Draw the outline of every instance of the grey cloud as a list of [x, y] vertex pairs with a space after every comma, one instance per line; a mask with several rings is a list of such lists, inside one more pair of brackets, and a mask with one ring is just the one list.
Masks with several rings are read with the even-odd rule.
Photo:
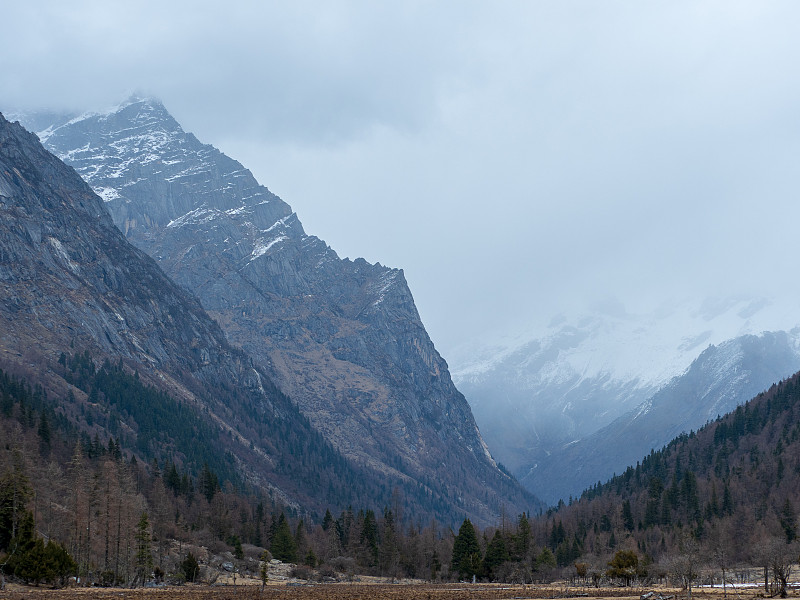
[[7, 107], [104, 108], [137, 88], [160, 97], [186, 129], [238, 159], [296, 208], [308, 231], [320, 236], [341, 253], [404, 268], [433, 339], [445, 350], [481, 331], [514, 325], [534, 315], [550, 317], [563, 306], [616, 295], [628, 305], [680, 294], [732, 293], [770, 286], [791, 269], [798, 249], [793, 224], [800, 216], [796, 200], [800, 83], [794, 76], [800, 45], [794, 30], [800, 6], [792, 2], [586, 2], [197, 2], [117, 4], [85, 2], [6, 6], [5, 20], [19, 24], [0, 39], [0, 111]]

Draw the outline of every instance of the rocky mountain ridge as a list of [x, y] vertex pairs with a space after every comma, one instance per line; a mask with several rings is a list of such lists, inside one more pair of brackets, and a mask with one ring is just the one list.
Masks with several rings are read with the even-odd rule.
[[480, 519], [499, 513], [501, 506], [528, 511], [536, 502], [496, 466], [478, 430], [467, 402], [454, 386], [445, 363], [424, 330], [402, 271], [363, 261], [342, 259], [320, 239], [306, 234], [292, 208], [257, 182], [243, 166], [185, 132], [157, 100], [133, 98], [109, 113], [58, 118], [22, 117], [23, 121], [39, 126], [39, 136], [47, 147], [73, 167], [91, 184], [128, 240], [152, 256], [174, 280], [198, 296], [203, 308], [218, 321], [229, 340], [246, 351], [298, 405], [305, 416], [340, 452], [357, 463], [416, 485], [430, 488]]
[[[269, 377], [242, 351], [230, 346], [219, 326], [211, 320], [194, 297], [167, 278], [151, 258], [128, 243], [110, 218], [101, 200], [73, 170], [44, 149], [34, 135], [0, 117], [0, 360], [4, 369], [18, 372], [59, 400], [57, 408], [78, 430], [107, 438], [114, 431], [135, 444], [144, 427], [130, 412], [118, 411], [98, 393], [76, 388], [58, 364], [66, 364], [65, 355], [81, 354], [84, 364], [113, 364], [120, 372], [135, 373], [135, 381], [168, 394], [157, 397], [182, 414], [185, 422], [201, 427], [205, 437], [193, 441], [195, 447], [177, 447], [166, 422], [164, 431], [146, 432], [148, 437], [159, 439], [158, 446], [149, 447], [147, 458], [170, 459], [196, 472], [203, 465], [193, 464], [193, 456], [204, 456], [250, 486], [299, 509], [317, 510], [328, 502], [355, 501], [354, 487], [373, 490], [378, 486], [353, 468], [315, 433], [290, 400], [278, 390]], [[331, 497], [320, 499], [306, 464], [327, 464]], [[295, 439], [303, 439], [305, 456], [294, 456], [290, 450]]]

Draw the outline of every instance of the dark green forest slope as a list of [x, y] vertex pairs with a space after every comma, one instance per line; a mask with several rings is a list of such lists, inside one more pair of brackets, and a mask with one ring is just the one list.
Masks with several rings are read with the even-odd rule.
[[576, 499], [549, 512], [539, 525], [557, 556], [559, 565], [568, 565], [578, 558], [602, 568], [612, 554], [622, 549], [636, 552], [643, 561], [652, 565], [650, 574], [665, 573], [668, 565], [689, 545], [696, 548], [698, 564], [767, 566], [777, 553], [797, 562], [797, 504], [800, 492], [800, 375], [795, 375], [695, 432], [681, 435], [659, 451], [654, 451], [634, 466], [603, 484], [599, 482]]

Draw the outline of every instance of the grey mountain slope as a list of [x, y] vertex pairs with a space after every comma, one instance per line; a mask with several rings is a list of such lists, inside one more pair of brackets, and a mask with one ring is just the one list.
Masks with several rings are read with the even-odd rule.
[[[62, 339], [83, 338], [104, 351], [159, 367], [177, 361], [176, 367], [196, 372], [212, 362], [225, 362], [225, 356], [232, 352], [218, 326], [206, 316], [196, 299], [168, 280], [149, 257], [127, 244], [112, 222], [99, 199], [74, 172], [43, 149], [34, 136], [3, 119], [0, 191], [3, 212], [4, 250], [2, 260], [3, 308], [8, 320], [4, 331], [6, 342], [17, 330], [23, 335], [30, 322], [12, 317], [19, 309]], [[52, 305], [61, 306], [73, 319], [72, 323], [43, 317]], [[42, 289], [53, 289], [53, 294], [43, 294]]]
[[152, 256], [173, 279], [196, 294], [205, 309], [217, 320], [229, 339], [249, 353], [296, 403], [315, 427], [345, 455], [382, 472], [430, 486], [454, 498], [454, 505], [485, 522], [502, 509], [527, 510], [537, 505], [517, 484], [496, 467], [481, 437], [465, 399], [453, 385], [446, 364], [428, 338], [401, 270], [340, 258], [323, 241], [305, 234], [299, 220], [286, 203], [259, 184], [243, 166], [184, 132], [158, 101], [133, 99], [112, 113], [57, 120], [39, 133], [46, 146], [74, 167], [104, 199], [113, 219], [130, 241]]
[[[37, 381], [63, 399], [58, 408], [65, 414], [76, 413], [68, 398], [77, 395], [53, 369], [61, 353], [89, 351], [99, 364], [108, 359], [141, 373], [142, 380], [184, 403], [184, 414], [195, 414], [214, 438], [196, 441], [217, 456], [244, 480], [297, 507], [318, 510], [325, 500], [312, 497], [318, 492], [301, 482], [307, 478], [298, 457], [287, 456], [287, 437], [310, 439], [313, 433], [295, 407], [242, 351], [230, 346], [218, 325], [206, 315], [197, 300], [169, 279], [149, 256], [129, 244], [111, 219], [101, 201], [76, 172], [44, 149], [34, 135], [0, 117], [0, 363], [30, 372]], [[188, 460], [198, 448], [174, 447], [170, 430], [155, 432], [175, 460]], [[123, 434], [133, 441], [142, 432], [130, 416], [119, 415]], [[310, 462], [329, 462], [337, 456], [316, 443], [318, 448], [304, 458]], [[345, 502], [357, 497], [345, 490]], [[342, 466], [344, 476], [355, 473]], [[275, 465], [281, 463], [287, 465], [285, 472]], [[114, 414], [106, 405], [103, 415]], [[256, 428], [270, 435], [257, 436]], [[183, 463], [197, 470], [200, 465]]]
[[[792, 341], [798, 338], [794, 329], [800, 307], [793, 297], [741, 295], [702, 299], [666, 300], [648, 312], [629, 312], [618, 302], [604, 302], [576, 315], [563, 315], [509, 335], [454, 351], [454, 380], [470, 401], [483, 434], [495, 456], [530, 489], [554, 502], [561, 496], [580, 493], [584, 485], [597, 482], [573, 465], [562, 469], [553, 466], [553, 477], [536, 478], [532, 473], [547, 471], [545, 465], [559, 465], [559, 457], [578, 444], [644, 403], [660, 389], [685, 372], [708, 344], [720, 346], [743, 335], [785, 330]], [[800, 368], [795, 341], [784, 347], [779, 363], [784, 369], [765, 373], [758, 383], [762, 388]], [[633, 446], [630, 456], [633, 461], [650, 451], [650, 445], [637, 446], [635, 437], [624, 442]], [[708, 395], [697, 400], [710, 411], [715, 399]], [[611, 474], [602, 461], [598, 465], [598, 477]], [[731, 354], [732, 365], [718, 364], [720, 370], [730, 369], [740, 358]], [[682, 424], [688, 428], [700, 426], [702, 421]], [[680, 412], [674, 418], [676, 423], [682, 423]], [[611, 450], [602, 456], [613, 457]]]
[[548, 502], [554, 503], [571, 495], [575, 498], [585, 489], [600, 481], [604, 481], [639, 461], [653, 449], [657, 450], [682, 433], [697, 429], [710, 420], [729, 412], [778, 381], [796, 372], [800, 365], [796, 332], [765, 333], [759, 336], [748, 335], [708, 348], [694, 361], [686, 372], [672, 381], [640, 405], [588, 437], [567, 445], [529, 466], [521, 480]]

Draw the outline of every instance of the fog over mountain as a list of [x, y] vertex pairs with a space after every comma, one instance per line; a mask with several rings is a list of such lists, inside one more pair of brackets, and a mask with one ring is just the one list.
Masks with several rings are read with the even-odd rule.
[[403, 269], [431, 337], [446, 360], [458, 345], [502, 331], [513, 334], [529, 321], [545, 322], [571, 308], [580, 313], [600, 298], [617, 297], [630, 312], [647, 313], [671, 299], [760, 293], [793, 268], [797, 242], [792, 228], [800, 210], [795, 200], [800, 83], [792, 77], [800, 44], [794, 30], [800, 7], [793, 2], [625, 2], [602, 7], [590, 2], [428, 3], [236, 3], [141, 2], [127, 6], [85, 1], [73, 3], [15, 3], [4, 8], [10, 27], [0, 41], [0, 109], [107, 109], [136, 88], [160, 97], [186, 129], [242, 162], [304, 216], [304, 225], [344, 255]]
[[762, 297], [728, 297], [664, 307], [658, 311], [642, 314], [629, 313], [620, 304], [606, 303], [580, 315], [561, 315], [537, 331], [530, 331], [483, 346], [465, 346], [455, 355], [454, 381], [469, 399], [481, 431], [495, 456], [532, 491], [551, 503], [579, 495], [587, 486], [604, 481], [685, 431], [690, 431], [727, 412], [800, 369], [800, 330], [797, 326], [799, 310], [796, 301], [777, 301]]

